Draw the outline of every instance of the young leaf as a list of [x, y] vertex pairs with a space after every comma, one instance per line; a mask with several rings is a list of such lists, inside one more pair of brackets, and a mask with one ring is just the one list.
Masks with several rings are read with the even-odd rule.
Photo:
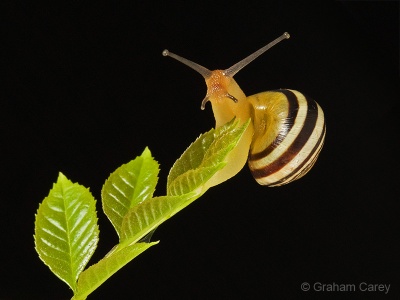
[[110, 277], [134, 258], [152, 246], [159, 242], [153, 242], [151, 243], [138, 243], [121, 248], [117, 251], [114, 251], [102, 259], [96, 264], [91, 266], [82, 273], [79, 277], [77, 286], [77, 290], [72, 300], [84, 299]]
[[76, 289], [76, 283], [79, 275], [85, 267], [97, 246], [99, 233], [95, 205], [95, 200], [88, 189], [67, 179], [61, 172], [57, 181], [53, 186], [49, 194], [40, 205], [36, 215], [35, 226], [35, 247], [42, 261], [50, 268], [53, 273], [70, 286], [74, 292]]
[[131, 209], [124, 219], [122, 226], [122, 235], [121, 239], [124, 245], [126, 243], [132, 244], [138, 241], [162, 223], [171, 217], [179, 211], [188, 205], [200, 196], [200, 194], [192, 193], [182, 195], [180, 196], [167, 196], [155, 197], [140, 204]]
[[226, 158], [231, 150], [236, 146], [246, 129], [249, 123], [249, 121], [239, 127], [239, 122], [234, 119], [223, 126], [216, 129], [213, 129], [197, 138], [174, 164], [168, 176], [167, 185], [167, 195], [180, 195], [195, 191], [199, 193], [204, 193], [209, 186], [206, 185], [207, 181], [211, 179], [215, 173], [222, 169], [225, 165]]
[[106, 181], [102, 189], [102, 200], [103, 210], [113, 225], [118, 234], [121, 238], [121, 230], [122, 220], [130, 208], [152, 197], [158, 179], [159, 165], [152, 157], [149, 149], [147, 147], [140, 156], [128, 163], [123, 165], [113, 172]]

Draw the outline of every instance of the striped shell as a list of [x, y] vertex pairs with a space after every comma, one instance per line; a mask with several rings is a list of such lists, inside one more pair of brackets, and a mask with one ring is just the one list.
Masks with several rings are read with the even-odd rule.
[[323, 146], [326, 129], [324, 115], [322, 110], [316, 102], [297, 91], [286, 89], [264, 92], [247, 97], [253, 108], [254, 137], [250, 147], [248, 163], [253, 176], [259, 184], [269, 186], [278, 186], [286, 184], [304, 176], [314, 164]]

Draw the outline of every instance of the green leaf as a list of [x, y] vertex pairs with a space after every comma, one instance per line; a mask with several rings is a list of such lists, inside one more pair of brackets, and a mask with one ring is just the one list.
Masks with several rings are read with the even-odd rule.
[[138, 243], [121, 248], [117, 251], [113, 251], [94, 265], [91, 266], [81, 274], [78, 280], [77, 291], [72, 299], [75, 300], [84, 299], [97, 288], [120, 269], [137, 256], [152, 246], [159, 242], [153, 242], [151, 243]]
[[155, 197], [132, 208], [126, 216], [122, 225], [122, 242], [130, 244], [137, 242], [162, 223], [171, 217], [179, 211], [188, 205], [200, 196], [200, 194], [190, 193], [179, 196], [167, 196]]
[[121, 166], [109, 176], [102, 189], [102, 200], [103, 210], [113, 225], [118, 234], [121, 238], [121, 230], [122, 220], [129, 210], [132, 207], [152, 197], [158, 180], [159, 164], [152, 158], [150, 150], [147, 147], [140, 156], [128, 163]]
[[211, 179], [214, 175], [226, 165], [226, 158], [231, 150], [236, 146], [246, 129], [250, 121], [239, 127], [239, 121], [234, 119], [217, 129], [213, 129], [197, 138], [187, 149], [175, 163], [169, 173], [167, 183], [167, 195], [182, 195], [194, 191], [198, 193], [204, 193], [209, 186], [206, 185], [207, 181]]
[[57, 181], [53, 186], [49, 194], [40, 205], [36, 215], [35, 226], [35, 246], [40, 258], [51, 270], [54, 274], [69, 285], [74, 292], [76, 289], [76, 283], [79, 275], [85, 267], [91, 257], [97, 246], [99, 233], [95, 205], [95, 200], [88, 189], [67, 179], [61, 172]]

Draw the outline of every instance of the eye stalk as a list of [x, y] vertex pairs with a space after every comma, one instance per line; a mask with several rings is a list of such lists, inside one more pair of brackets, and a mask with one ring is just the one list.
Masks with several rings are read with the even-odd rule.
[[223, 71], [219, 70], [212, 71], [196, 63], [171, 52], [169, 50], [165, 49], [162, 53], [163, 56], [169, 56], [177, 60], [191, 68], [203, 76], [206, 81], [208, 89], [205, 97], [202, 101], [201, 105], [201, 109], [204, 110], [205, 104], [209, 101], [213, 99], [221, 99], [222, 97], [226, 97], [232, 100], [236, 103], [238, 103], [238, 99], [230, 93], [229, 93], [227, 88], [229, 84], [226, 79], [228, 78], [232, 79], [234, 75], [251, 62], [259, 56], [275, 45], [281, 41], [290, 37], [290, 35], [286, 32], [279, 37], [274, 40], [252, 54], [248, 56], [231, 67]]
[[163, 57], [164, 56], [169, 56], [193, 69], [194, 70], [200, 74], [206, 79], [210, 77], [212, 72], [208, 69], [194, 62], [184, 58], [178, 55], [173, 53], [166, 49], [162, 52]]
[[278, 43], [285, 39], [289, 39], [290, 38], [290, 34], [286, 32], [279, 37], [274, 40], [252, 54], [248, 56], [234, 65], [224, 71], [224, 75], [227, 76], [232, 77], [237, 73], [244, 67], [246, 66], [262, 54]]

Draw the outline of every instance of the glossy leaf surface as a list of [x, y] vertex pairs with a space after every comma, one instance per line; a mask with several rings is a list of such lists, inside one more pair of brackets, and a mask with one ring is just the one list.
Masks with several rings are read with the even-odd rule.
[[158, 177], [159, 165], [151, 156], [150, 151], [146, 148], [141, 156], [122, 166], [112, 173], [105, 183], [102, 190], [103, 209], [115, 228], [121, 241], [102, 259], [96, 264], [83, 271], [95, 249], [98, 241], [98, 230], [94, 199], [88, 190], [82, 186], [73, 183], [61, 174], [53, 188], [38, 209], [35, 226], [35, 245], [40, 257], [58, 277], [67, 283], [74, 290], [74, 300], [84, 299], [112, 275], [135, 257], [158, 242], [144, 243], [142, 241], [150, 238], [152, 232], [161, 224], [198, 198], [210, 187], [221, 182], [212, 177], [226, 166], [227, 157], [243, 135], [249, 123], [240, 126], [238, 121], [233, 120], [219, 128], [203, 134], [191, 144], [173, 166], [168, 177], [166, 196], [153, 197]]
[[200, 196], [200, 194], [191, 193], [179, 196], [167, 196], [155, 197], [131, 209], [124, 219], [122, 230], [123, 233], [122, 238], [122, 242], [128, 240], [128, 243], [132, 243], [138, 241], [161, 224]]
[[167, 184], [167, 195], [181, 195], [195, 191], [202, 194], [209, 188], [206, 184], [209, 179], [225, 166], [225, 160], [229, 153], [236, 145], [242, 136], [248, 125], [249, 121], [240, 127], [237, 120], [234, 119], [217, 129], [213, 129], [208, 132], [203, 134], [193, 142], [175, 163], [169, 173]]
[[150, 150], [146, 148], [141, 156], [120, 167], [111, 174], [105, 183], [102, 190], [102, 200], [103, 210], [113, 225], [120, 238], [121, 236], [121, 228], [123, 219], [131, 207], [132, 207], [152, 197], [155, 189], [158, 178], [159, 166], [157, 162], [152, 158]]
[[60, 173], [57, 181], [53, 186], [49, 194], [40, 205], [36, 215], [35, 230], [35, 246], [40, 258], [51, 270], [55, 274], [75, 291], [78, 277], [85, 267], [97, 246], [99, 233], [95, 205], [95, 200], [88, 189], [67, 179], [64, 175]]

